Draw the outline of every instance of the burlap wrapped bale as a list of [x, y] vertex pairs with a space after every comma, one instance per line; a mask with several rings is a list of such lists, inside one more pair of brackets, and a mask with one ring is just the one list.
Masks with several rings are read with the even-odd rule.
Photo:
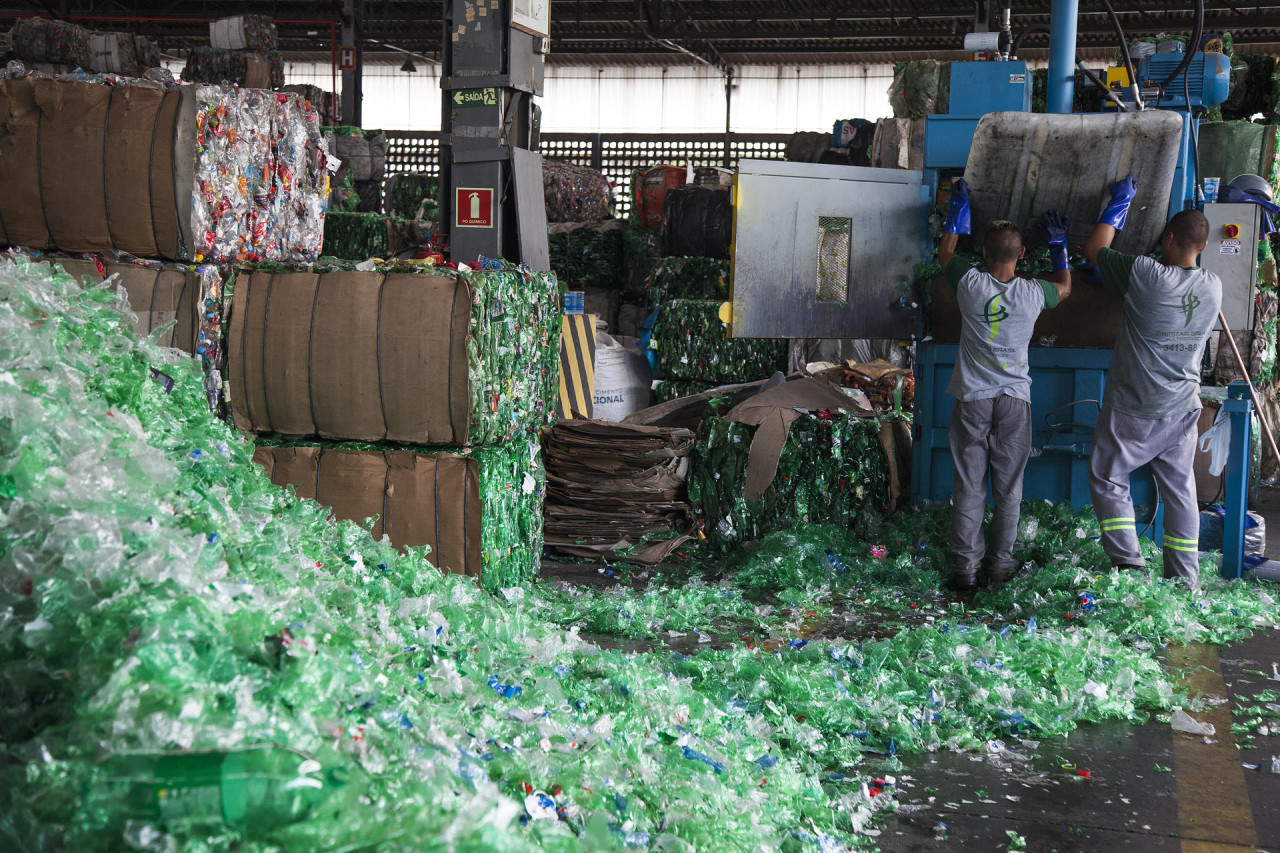
[[397, 548], [428, 546], [428, 560], [442, 570], [473, 577], [488, 590], [521, 585], [537, 573], [541, 556], [542, 512], [545, 478], [534, 444], [519, 442], [500, 446], [445, 452], [355, 446], [328, 447], [309, 445], [282, 446], [260, 445], [253, 456], [276, 485], [293, 485], [300, 496], [333, 508], [335, 517], [360, 523], [375, 517], [371, 533], [376, 539], [386, 535]]
[[547, 272], [525, 275], [513, 270], [410, 272], [387, 266], [384, 272], [249, 271], [240, 273], [232, 300], [228, 371], [235, 426], [252, 432], [351, 440], [466, 445], [495, 444], [528, 435], [552, 419], [558, 377], [560, 319], [557, 281]]
[[0, 242], [74, 252], [119, 251], [184, 261], [311, 260], [319, 253], [328, 178], [327, 153], [312, 111], [300, 97], [256, 90], [198, 86], [161, 87], [148, 81], [113, 86], [45, 79], [0, 80]]

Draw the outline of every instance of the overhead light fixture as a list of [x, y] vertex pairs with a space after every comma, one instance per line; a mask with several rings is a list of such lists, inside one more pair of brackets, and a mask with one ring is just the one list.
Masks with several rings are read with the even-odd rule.
[[408, 58], [400, 68], [401, 72], [408, 73], [416, 73], [417, 69], [411, 58]]

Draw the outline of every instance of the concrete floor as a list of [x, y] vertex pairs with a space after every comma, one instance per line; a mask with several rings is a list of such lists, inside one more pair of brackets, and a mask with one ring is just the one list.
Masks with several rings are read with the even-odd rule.
[[[1280, 737], [1257, 737], [1255, 749], [1238, 750], [1231, 734], [1231, 708], [1262, 689], [1280, 689], [1280, 682], [1242, 672], [1247, 669], [1270, 671], [1272, 662], [1280, 661], [1280, 632], [1270, 631], [1228, 648], [1198, 647], [1172, 649], [1166, 664], [1174, 676], [1196, 666], [1189, 677], [1208, 697], [1223, 696], [1228, 701], [1194, 717], [1215, 723], [1214, 738], [1175, 733], [1167, 723], [1151, 722], [1143, 726], [1114, 723], [1085, 726], [1065, 738], [1043, 740], [1032, 754], [1009, 750], [982, 755], [946, 753], [901, 756], [899, 812], [878, 826], [883, 851], [927, 851], [953, 849], [1002, 851], [1010, 849], [1010, 832], [1024, 839], [1028, 851], [1188, 851], [1280, 851], [1280, 776], [1270, 772], [1272, 755], [1280, 755]], [[1244, 764], [1262, 764], [1259, 770], [1247, 769]]]
[[[1260, 851], [1280, 853], [1280, 775], [1271, 773], [1272, 756], [1280, 757], [1280, 735], [1258, 736], [1252, 748], [1239, 749], [1231, 732], [1232, 709], [1262, 690], [1280, 690], [1280, 680], [1264, 677], [1280, 659], [1280, 631], [1270, 630], [1228, 647], [1203, 646], [1171, 649], [1164, 663], [1171, 676], [1225, 702], [1193, 716], [1216, 725], [1211, 739], [1174, 732], [1168, 723], [1153, 721], [1141, 727], [1117, 722], [1085, 726], [1065, 738], [1043, 740], [1032, 754], [1009, 751], [984, 755], [939, 754], [903, 756], [898, 813], [878, 826], [880, 847], [888, 853], [958, 849], [1001, 852], [1010, 849], [1011, 833], [1025, 840], [1027, 850], [1063, 853], [1122, 850], [1197, 853]], [[1264, 517], [1268, 531], [1267, 557], [1280, 560], [1280, 489], [1260, 489], [1253, 509]]]
[[[1003, 750], [978, 755], [949, 753], [898, 756], [904, 765], [898, 773], [899, 809], [872, 828], [886, 853], [958, 849], [990, 851], [1155, 851], [1197, 853], [1252, 851], [1280, 852], [1280, 773], [1271, 773], [1273, 755], [1280, 761], [1280, 733], [1256, 736], [1252, 748], [1239, 748], [1231, 732], [1232, 712], [1262, 690], [1280, 691], [1280, 680], [1271, 675], [1280, 660], [1280, 631], [1270, 630], [1231, 646], [1174, 647], [1164, 661], [1170, 676], [1208, 697], [1208, 709], [1193, 716], [1216, 726], [1213, 738], [1176, 733], [1167, 722], [1154, 720], [1140, 727], [1120, 722], [1085, 726], [1065, 738], [1045, 739], [1033, 750], [1019, 752], [1016, 740]], [[1267, 520], [1267, 557], [1280, 560], [1280, 489], [1260, 489], [1254, 509]], [[543, 577], [589, 586], [612, 586], [617, 580], [592, 566], [544, 564]], [[630, 651], [648, 651], [648, 643], [584, 636], [586, 640]], [[848, 629], [838, 608], [826, 625], [813, 626], [812, 637]], [[690, 637], [663, 645], [690, 654], [707, 646]], [[862, 630], [875, 634], [873, 614], [859, 613]]]

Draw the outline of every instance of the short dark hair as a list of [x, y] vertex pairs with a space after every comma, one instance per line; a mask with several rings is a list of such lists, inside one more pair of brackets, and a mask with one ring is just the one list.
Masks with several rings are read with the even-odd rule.
[[983, 246], [989, 262], [1004, 263], [1015, 261], [1020, 257], [1024, 247], [1023, 237], [1021, 232], [1012, 221], [995, 221], [991, 225], [985, 237]]
[[1172, 236], [1175, 243], [1184, 250], [1200, 251], [1205, 247], [1209, 233], [1209, 223], [1204, 214], [1197, 210], [1190, 209], [1179, 212], [1170, 220], [1165, 229], [1166, 233]]

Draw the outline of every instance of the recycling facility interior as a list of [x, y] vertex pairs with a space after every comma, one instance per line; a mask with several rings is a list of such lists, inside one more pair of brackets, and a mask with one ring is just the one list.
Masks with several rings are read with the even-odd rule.
[[[1279, 429], [1275, 237], [1253, 238], [1255, 205], [1214, 205], [1217, 187], [1250, 173], [1280, 191], [1280, 4], [1049, 2], [523, 2], [519, 0], [137, 3], [0, 4], [0, 415], [0, 850], [1089, 850], [1280, 851], [1280, 464], [1264, 434]], [[951, 475], [945, 390], [959, 332], [934, 258], [955, 178], [969, 178], [976, 220], [1032, 222], [1045, 198], [1071, 210], [1076, 248], [1117, 165], [1148, 176], [1153, 200], [1120, 239], [1147, 254], [1175, 209], [1204, 206], [1235, 314], [1206, 345], [1195, 479], [1201, 511], [1199, 588], [1161, 578], [1161, 498], [1142, 471], [1134, 479], [1148, 573], [1112, 570], [1083, 482], [1121, 305], [1076, 273], [1073, 298], [1037, 326], [1031, 349], [1035, 443], [1009, 583], [960, 593], [948, 589]], [[549, 66], [712, 67], [724, 76], [724, 134], [538, 133], [544, 68]], [[735, 68], [814, 66], [893, 62], [889, 115], [812, 115], [787, 134], [735, 133]], [[373, 65], [440, 67], [441, 132], [361, 127], [361, 76]], [[289, 62], [331, 63], [329, 87], [289, 80]], [[1153, 94], [1127, 84], [1161, 68], [1187, 82]], [[1047, 247], [1030, 237], [1023, 273], [1048, 271]], [[1233, 545], [1234, 501], [1248, 501], [1242, 546]]]

